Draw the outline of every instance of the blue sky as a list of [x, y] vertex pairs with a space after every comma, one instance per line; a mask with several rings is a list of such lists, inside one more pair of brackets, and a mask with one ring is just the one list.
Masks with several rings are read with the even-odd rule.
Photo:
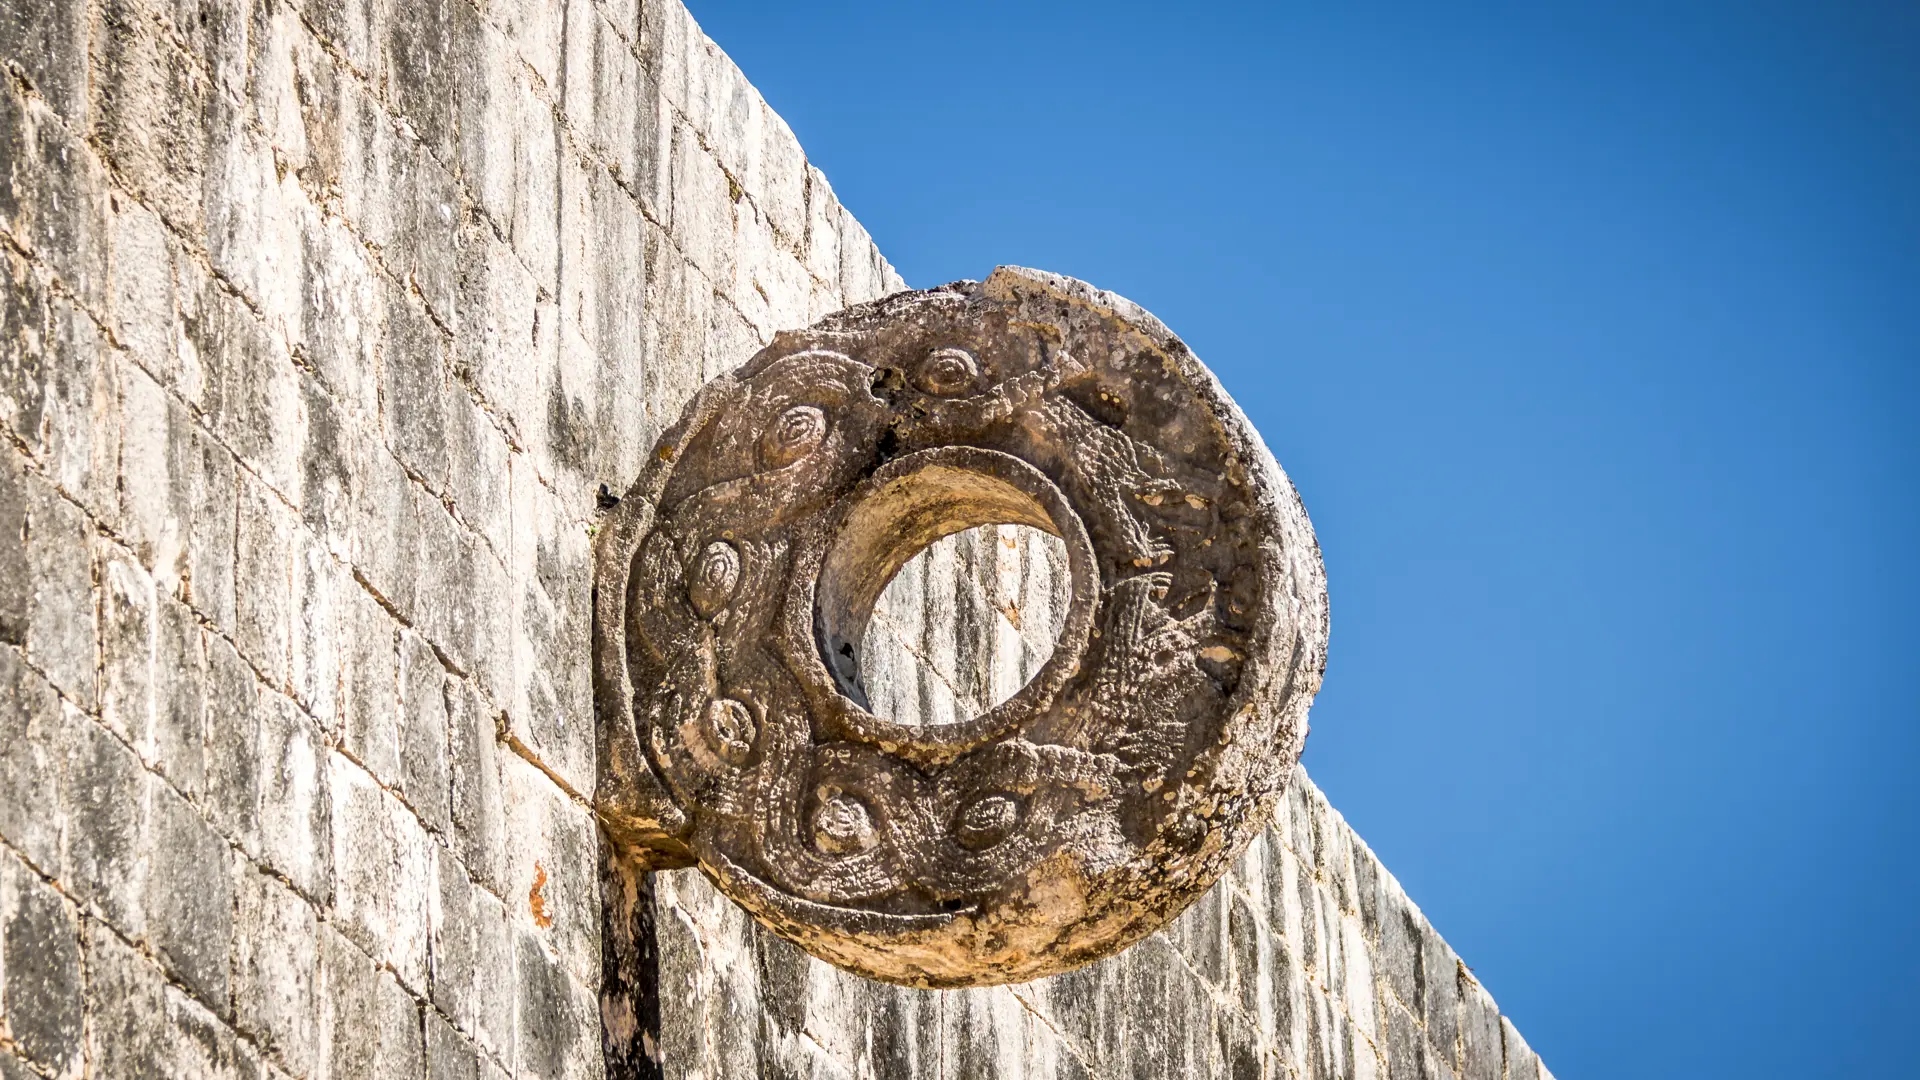
[[691, 2], [695, 15], [764, 93], [912, 286], [927, 286], [1013, 262], [1073, 274], [1142, 302], [1185, 338], [1243, 404], [1303, 493], [1327, 555], [1333, 606], [1332, 656], [1305, 757], [1312, 772], [1562, 1078], [1912, 1076], [1920, 933], [1911, 914], [1916, 882], [1920, 444], [1920, 7], [1910, 3], [1274, 4]]

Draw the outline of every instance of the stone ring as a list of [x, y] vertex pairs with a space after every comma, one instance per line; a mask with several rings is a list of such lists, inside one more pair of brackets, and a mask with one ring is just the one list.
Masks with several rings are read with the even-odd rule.
[[[698, 393], [630, 492], [609, 512], [596, 541], [595, 670], [601, 766], [595, 807], [619, 851], [647, 868], [695, 865], [770, 928], [821, 958], [874, 978], [930, 988], [1016, 982], [1056, 973], [1119, 950], [1163, 925], [1208, 888], [1259, 829], [1297, 761], [1324, 664], [1328, 609], [1318, 547], [1297, 495], [1239, 409], [1182, 342], [1140, 307], [1071, 279], [1003, 266], [988, 279], [893, 295], [787, 334]], [[1061, 540], [1071, 580], [1066, 615], [1050, 658], [1006, 701], [957, 723], [915, 726], [874, 713], [856, 655], [885, 585], [919, 551], [957, 531], [989, 523], [1029, 525]]]

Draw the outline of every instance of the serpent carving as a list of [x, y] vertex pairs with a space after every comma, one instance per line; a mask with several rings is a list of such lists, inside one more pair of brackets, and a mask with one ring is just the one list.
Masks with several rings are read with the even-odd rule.
[[[1297, 760], [1324, 665], [1328, 610], [1320, 551], [1296, 493], [1240, 410], [1180, 340], [1137, 305], [1069, 278], [1002, 266], [986, 280], [896, 294], [778, 336], [740, 369], [706, 384], [659, 443], [644, 475], [608, 514], [596, 542], [595, 661], [601, 768], [595, 806], [621, 853], [650, 869], [695, 865], [770, 928], [819, 957], [870, 977], [929, 988], [1016, 982], [1059, 972], [1112, 953], [1161, 927], [1208, 888], [1263, 824]], [[1069, 609], [1052, 655], [1013, 697], [970, 720], [909, 727], [869, 712], [855, 653], [881, 590], [911, 556], [945, 535], [991, 522], [1032, 525], [1063, 540], [1071, 577]]]

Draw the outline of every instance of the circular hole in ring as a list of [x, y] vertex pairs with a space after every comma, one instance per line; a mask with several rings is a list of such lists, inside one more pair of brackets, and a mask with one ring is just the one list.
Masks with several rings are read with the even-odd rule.
[[822, 566], [816, 594], [815, 629], [821, 654], [839, 692], [877, 716], [912, 728], [957, 723], [975, 718], [1017, 694], [1052, 655], [1068, 616], [1072, 591], [1067, 548], [1044, 508], [1032, 496], [1001, 479], [957, 468], [935, 466], [914, 471], [887, 484], [853, 509]]

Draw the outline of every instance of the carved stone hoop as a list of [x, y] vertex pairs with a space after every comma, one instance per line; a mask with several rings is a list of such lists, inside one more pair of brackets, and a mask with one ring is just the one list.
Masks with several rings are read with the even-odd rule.
[[[880, 980], [943, 987], [1026, 981], [1117, 952], [1167, 922], [1211, 885], [1261, 826], [1297, 760], [1324, 665], [1327, 619], [1323, 566], [1304, 508], [1250, 424], [1186, 346], [1140, 307], [1071, 279], [1003, 266], [987, 280], [893, 295], [777, 338], [737, 372], [711, 381], [660, 441], [648, 469], [607, 519], [597, 542], [595, 648], [601, 763], [596, 809], [622, 852], [650, 868], [695, 865], [770, 928], [821, 958]], [[949, 533], [986, 523], [1025, 523], [1064, 540], [1071, 577], [1068, 615], [1052, 656], [1015, 696], [968, 721], [928, 727], [903, 725], [870, 712], [854, 655], [884, 585], [912, 555]]]

